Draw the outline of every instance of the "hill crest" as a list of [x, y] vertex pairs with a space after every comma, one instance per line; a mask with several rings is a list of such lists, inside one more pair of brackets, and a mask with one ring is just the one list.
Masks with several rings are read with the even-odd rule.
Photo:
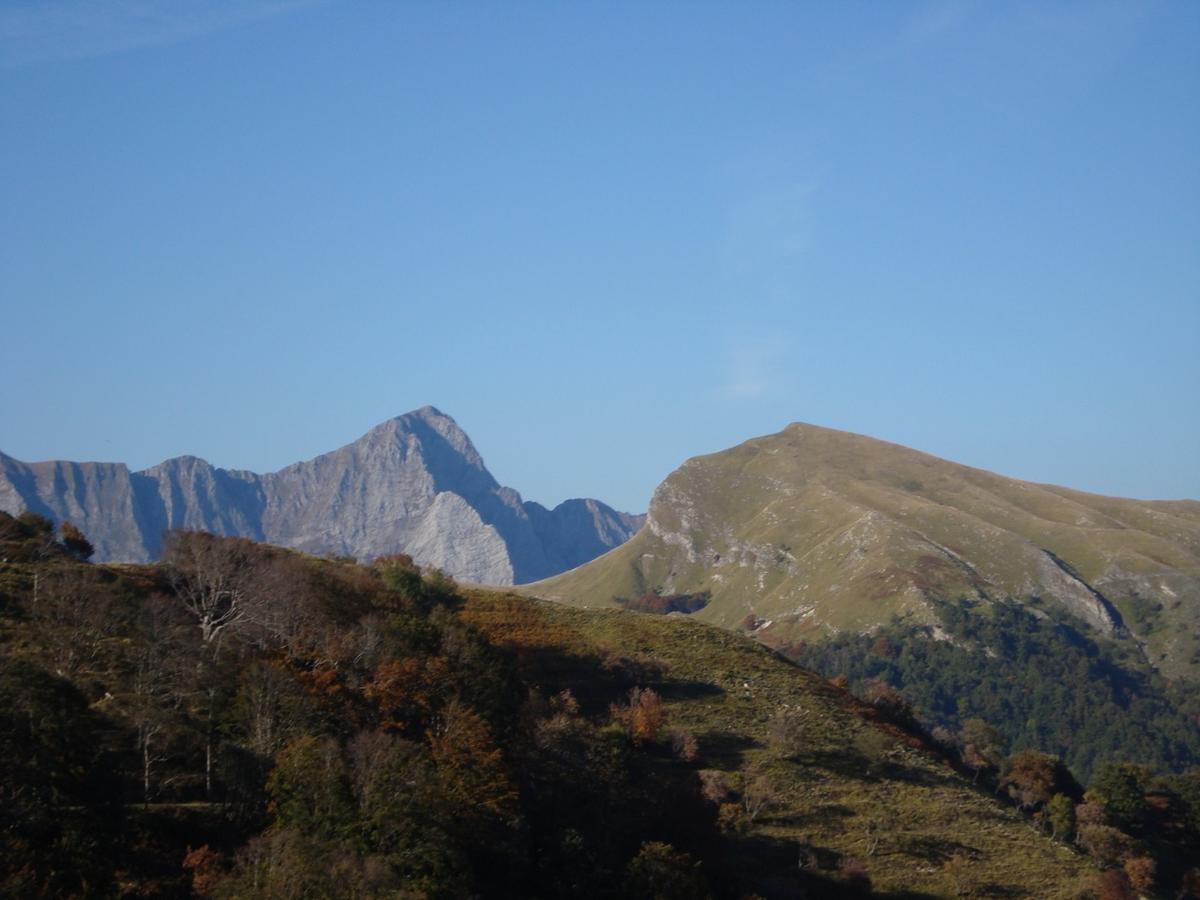
[[779, 643], [845, 630], [868, 631], [898, 616], [916, 623], [937, 624], [930, 601], [967, 599], [983, 602], [1006, 600], [1040, 604], [1046, 614], [1080, 620], [1104, 634], [1131, 634], [1149, 662], [1169, 675], [1191, 675], [1200, 645], [1200, 502], [1124, 500], [1012, 479], [873, 438], [795, 422], [776, 434], [754, 438], [727, 450], [689, 459], [661, 483], [651, 499], [646, 527], [628, 543], [583, 566], [528, 589], [534, 594], [601, 607], [654, 589], [668, 594], [710, 591], [711, 601], [697, 616], [730, 628], [751, 628], [760, 638]]

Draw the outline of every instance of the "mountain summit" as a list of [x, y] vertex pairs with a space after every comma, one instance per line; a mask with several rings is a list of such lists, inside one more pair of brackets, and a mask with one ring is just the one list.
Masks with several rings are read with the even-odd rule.
[[696, 616], [731, 628], [744, 627], [771, 643], [780, 644], [842, 631], [869, 632], [897, 617], [937, 629], [936, 602], [964, 600], [982, 605], [1005, 599], [1029, 605], [1040, 615], [1083, 621], [1102, 634], [1132, 635], [1148, 662], [1167, 674], [1195, 678], [1200, 636], [1200, 501], [1132, 501], [1015, 480], [861, 435], [796, 423], [773, 435], [757, 438], [725, 451], [688, 460], [657, 488], [649, 508], [647, 527], [626, 544], [581, 568], [529, 588], [530, 593], [587, 605], [612, 605], [615, 597], [709, 592], [711, 600]]
[[430, 405], [380, 424], [349, 445], [267, 475], [221, 469], [195, 457], [182, 456], [135, 473], [121, 463], [21, 462], [0, 453], [0, 509], [15, 513], [25, 508], [57, 520], [70, 519], [91, 538], [99, 560], [147, 561], [157, 556], [166, 529], [187, 528], [248, 537], [316, 553], [349, 555], [364, 559], [400, 551], [469, 581], [500, 585], [536, 580], [579, 565], [623, 542], [641, 526], [644, 517], [618, 512], [594, 499], [568, 500], [552, 510], [522, 499], [515, 490], [498, 485], [464, 430], [451, 418]]

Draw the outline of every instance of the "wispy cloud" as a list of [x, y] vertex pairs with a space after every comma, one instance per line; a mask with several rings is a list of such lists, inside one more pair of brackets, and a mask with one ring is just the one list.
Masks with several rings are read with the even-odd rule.
[[956, 2], [939, 2], [920, 7], [902, 26], [898, 41], [906, 49], [914, 49], [953, 33], [963, 25], [972, 11], [972, 4], [956, 0]]
[[782, 338], [762, 338], [737, 343], [730, 347], [726, 355], [723, 381], [711, 392], [713, 399], [729, 402], [747, 402], [768, 396], [780, 388], [782, 379], [781, 364], [789, 347]]
[[1148, 26], [1161, 15], [1166, 5], [1160, 2], [1127, 3], [1106, 0], [1079, 6], [1064, 4], [1031, 4], [1022, 8], [1023, 15], [1020, 20], [1032, 38], [1041, 41], [1047, 55], [1067, 65], [1086, 78], [1093, 77], [1115, 65], [1145, 37]]
[[753, 277], [771, 276], [781, 271], [788, 271], [801, 262], [810, 248], [812, 239], [811, 200], [817, 186], [817, 179], [810, 176], [791, 173], [772, 173], [759, 176], [736, 201], [730, 210], [724, 245], [724, 260], [728, 274], [737, 280]]
[[108, 55], [179, 42], [246, 25], [315, 4], [318, 0], [47, 0], [40, 2], [17, 1], [0, 8], [0, 65], [10, 67]]
[[1051, 0], [1022, 0], [1006, 5], [989, 4], [974, 0], [936, 0], [917, 7], [900, 21], [897, 30], [859, 62], [882, 62], [919, 57], [940, 45], [960, 46], [966, 41], [973, 41], [984, 53], [1000, 53], [1006, 65], [1011, 54], [1020, 53], [1023, 60], [1042, 55], [1057, 64], [1090, 71], [1108, 66], [1136, 42], [1144, 25], [1154, 20], [1165, 6], [1163, 0], [1129, 3], [1124, 0], [1097, 0], [1084, 4]]
[[788, 340], [762, 327], [796, 302], [814, 244], [814, 200], [826, 178], [827, 166], [816, 161], [813, 150], [797, 140], [784, 144], [764, 145], [728, 164], [719, 172], [726, 195], [725, 221], [719, 248], [719, 269], [729, 305], [718, 317], [729, 326], [722, 331], [723, 350], [717, 349], [717, 383], [706, 392], [709, 399], [735, 405], [778, 395], [783, 386], [784, 364], [789, 352]]

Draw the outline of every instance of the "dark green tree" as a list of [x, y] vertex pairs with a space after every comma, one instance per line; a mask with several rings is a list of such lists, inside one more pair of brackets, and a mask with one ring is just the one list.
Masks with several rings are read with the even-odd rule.
[[291, 742], [277, 755], [275, 768], [267, 782], [271, 810], [278, 825], [296, 830], [319, 840], [336, 841], [350, 836], [357, 817], [351, 793], [348, 775], [338, 744], [333, 738], [320, 738], [306, 735]]
[[90, 710], [86, 699], [73, 685], [26, 662], [0, 659], [0, 836], [0, 895], [16, 897], [86, 897], [103, 895], [111, 885], [122, 819], [112, 755], [107, 748], [114, 728]]
[[645, 842], [628, 865], [626, 879], [627, 896], [643, 898], [650, 900], [706, 900], [710, 895], [708, 885], [700, 869], [700, 864], [690, 856], [663, 842]]
[[1129, 763], [1103, 762], [1095, 771], [1088, 785], [1087, 796], [1088, 801], [1101, 804], [1117, 826], [1126, 831], [1137, 831], [1146, 823], [1149, 813], [1145, 797], [1152, 778], [1152, 772], [1146, 766]]

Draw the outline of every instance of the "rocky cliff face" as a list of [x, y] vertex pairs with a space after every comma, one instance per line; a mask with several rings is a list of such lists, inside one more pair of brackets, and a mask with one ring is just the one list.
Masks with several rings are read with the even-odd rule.
[[933, 601], [972, 600], [981, 604], [1003, 599], [1030, 604], [1041, 614], [1082, 621], [1104, 635], [1131, 635], [1148, 661], [1168, 675], [1200, 679], [1200, 505], [1194, 501], [1141, 501], [1106, 497], [1010, 479], [863, 436], [800, 424], [722, 452], [689, 460], [660, 485], [651, 501], [647, 526], [618, 550], [528, 590], [541, 596], [598, 606], [654, 588], [670, 593], [711, 592], [712, 601], [696, 616], [730, 628], [751, 627], [759, 637], [781, 643], [846, 630], [866, 633], [898, 616], [910, 622], [936, 624]]
[[97, 560], [146, 561], [156, 558], [166, 529], [187, 528], [252, 538], [321, 554], [347, 554], [363, 560], [400, 551], [466, 580], [499, 585], [534, 581], [574, 567], [624, 542], [641, 526], [644, 517], [619, 512], [595, 500], [570, 500], [550, 511], [496, 482], [464, 431], [449, 417], [430, 406], [381, 424], [345, 447], [267, 475], [217, 468], [196, 457], [179, 457], [137, 473], [118, 463], [22, 462], [0, 453], [0, 509], [15, 513], [25, 509], [79, 525], [97, 548]]

